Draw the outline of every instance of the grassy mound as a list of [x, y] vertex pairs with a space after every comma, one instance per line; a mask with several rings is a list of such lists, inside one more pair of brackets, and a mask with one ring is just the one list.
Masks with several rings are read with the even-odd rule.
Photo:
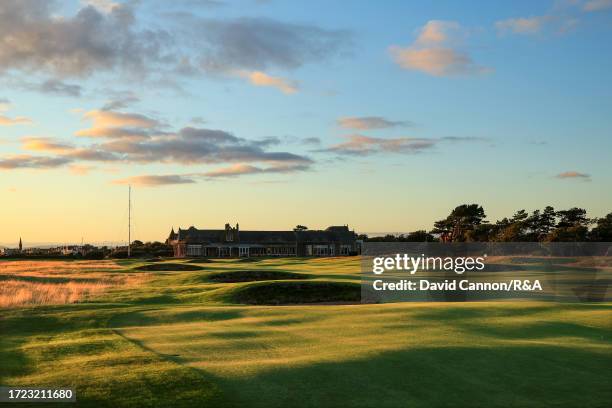
[[304, 279], [310, 278], [310, 275], [279, 271], [261, 270], [252, 271], [247, 270], [241, 271], [223, 272], [211, 274], [206, 278], [210, 281], [222, 283], [250, 282], [253, 281], [262, 281]]
[[238, 289], [229, 295], [229, 300], [236, 303], [259, 305], [311, 304], [314, 303], [359, 303], [361, 299], [361, 292], [360, 285], [352, 283], [332, 282], [311, 282], [269, 282], [251, 285]]
[[157, 264], [144, 265], [134, 268], [135, 270], [146, 271], [199, 271], [204, 269], [200, 266], [181, 263], [155, 263]]

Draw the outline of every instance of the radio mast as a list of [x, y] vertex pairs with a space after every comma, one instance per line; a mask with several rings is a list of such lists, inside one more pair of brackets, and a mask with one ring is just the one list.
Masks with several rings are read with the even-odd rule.
[[128, 240], [127, 257], [129, 258], [131, 255], [131, 185], [129, 185], [128, 196]]

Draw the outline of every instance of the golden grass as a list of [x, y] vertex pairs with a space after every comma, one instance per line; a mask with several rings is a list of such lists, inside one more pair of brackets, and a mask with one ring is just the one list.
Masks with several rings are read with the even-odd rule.
[[64, 304], [82, 302], [102, 293], [110, 288], [120, 286], [130, 286], [140, 282], [145, 279], [145, 275], [118, 273], [114, 271], [121, 267], [111, 261], [86, 261], [74, 262], [52, 261], [12, 261], [10, 262], [0, 262], [0, 308], [8, 308], [41, 305]]
[[18, 307], [29, 305], [44, 305], [74, 303], [81, 301], [87, 297], [104, 291], [109, 285], [99, 282], [89, 283], [82, 283], [73, 281], [66, 283], [36, 283], [24, 281], [9, 280], [2, 282], [2, 286], [0, 289], [0, 308]]
[[85, 261], [34, 261], [19, 260], [15, 261], [4, 261], [0, 262], [0, 275], [5, 274], [17, 274], [26, 273], [29, 275], [58, 275], [65, 276], [78, 273], [81, 277], [83, 272], [105, 272], [122, 269], [123, 268], [112, 261], [99, 260]]

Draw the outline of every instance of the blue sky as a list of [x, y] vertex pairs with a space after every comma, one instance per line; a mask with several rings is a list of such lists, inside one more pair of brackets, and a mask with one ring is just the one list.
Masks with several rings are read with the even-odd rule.
[[124, 234], [126, 184], [134, 185], [137, 239], [163, 239], [171, 226], [221, 227], [225, 222], [240, 222], [242, 228], [288, 229], [299, 223], [316, 228], [345, 223], [359, 231], [405, 231], [429, 227], [459, 203], [480, 202], [492, 221], [522, 209], [581, 206], [597, 217], [611, 211], [612, 99], [612, 1], [470, 2], [385, 2], [193, 1], [83, 1], [50, 2], [6, 0], [0, 4], [0, 191], [4, 209], [0, 242], [12, 242], [22, 235], [33, 241], [120, 241]]

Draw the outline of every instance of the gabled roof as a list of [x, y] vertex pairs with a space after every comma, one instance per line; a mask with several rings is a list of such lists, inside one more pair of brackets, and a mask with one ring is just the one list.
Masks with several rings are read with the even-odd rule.
[[[355, 241], [356, 237], [355, 233], [349, 230], [347, 226], [335, 226], [322, 230], [279, 231], [236, 231], [233, 242], [258, 243], [262, 244], [301, 243], [322, 243], [337, 242], [350, 244]], [[173, 229], [168, 240], [177, 240], [189, 243], [198, 243], [205, 244], [226, 242], [226, 230], [216, 229], [198, 229], [193, 226], [187, 229], [179, 228], [176, 234]]]
[[179, 228], [177, 235], [177, 239], [182, 241], [193, 242], [223, 242], [224, 240], [225, 230], [203, 230], [197, 229], [193, 226], [188, 229], [183, 229]]
[[296, 231], [297, 237], [300, 242], [321, 243], [329, 242], [335, 238], [334, 234], [327, 231], [315, 230], [305, 230], [301, 231]]
[[296, 242], [296, 233], [293, 231], [239, 231], [238, 235], [240, 241], [249, 242], [272, 243]]

